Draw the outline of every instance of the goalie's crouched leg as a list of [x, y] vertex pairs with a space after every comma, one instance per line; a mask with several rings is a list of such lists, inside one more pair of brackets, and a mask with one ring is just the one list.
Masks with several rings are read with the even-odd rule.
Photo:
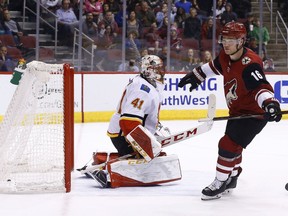
[[112, 163], [108, 163], [108, 169], [110, 180], [110, 184], [112, 188], [119, 187], [144, 186], [155, 185], [180, 180], [182, 177], [180, 164], [177, 155], [171, 155], [167, 156], [165, 155], [156, 157], [148, 163], [145, 159], [130, 159], [116, 162]]

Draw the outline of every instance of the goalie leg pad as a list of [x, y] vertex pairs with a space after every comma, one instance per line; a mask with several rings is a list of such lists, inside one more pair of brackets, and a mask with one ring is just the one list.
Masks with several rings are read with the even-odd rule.
[[182, 179], [181, 167], [177, 155], [170, 155], [168, 156], [163, 156], [157, 157], [152, 160], [148, 163], [145, 159], [130, 159], [116, 162], [112, 163], [108, 163], [108, 170], [110, 174], [111, 184], [112, 188], [118, 187], [141, 186], [155, 185], [174, 181]]
[[96, 165], [104, 163], [110, 160], [113, 160], [119, 157], [120, 157], [118, 153], [114, 152], [94, 152], [93, 155], [93, 161], [92, 165]]
[[151, 161], [154, 157], [158, 156], [162, 149], [161, 147], [162, 147], [160, 143], [156, 140], [155, 136], [151, 134], [148, 130], [141, 125], [139, 125], [129, 133], [126, 137], [126, 138], [135, 150], [140, 154], [141, 154], [146, 161]]

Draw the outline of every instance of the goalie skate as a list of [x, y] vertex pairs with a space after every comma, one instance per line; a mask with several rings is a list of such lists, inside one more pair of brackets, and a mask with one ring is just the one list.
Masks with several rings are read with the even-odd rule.
[[216, 177], [215, 179], [209, 186], [205, 187], [202, 191], [202, 200], [212, 200], [221, 198], [222, 193], [226, 190], [227, 181], [219, 181]]
[[107, 177], [108, 175], [107, 171], [101, 170], [97, 170], [93, 172], [87, 172], [87, 174], [91, 176], [102, 188], [109, 188], [110, 186], [110, 182], [109, 182]]

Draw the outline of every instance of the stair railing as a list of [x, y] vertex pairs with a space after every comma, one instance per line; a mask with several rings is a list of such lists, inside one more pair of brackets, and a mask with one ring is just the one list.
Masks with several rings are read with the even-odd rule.
[[[94, 52], [97, 47], [94, 43], [94, 40], [88, 36], [86, 34], [82, 33], [82, 39], [87, 40], [90, 45], [88, 48], [81, 46], [81, 50], [87, 54], [90, 55], [90, 70], [93, 71], [94, 61]], [[80, 32], [76, 27], [74, 30], [74, 35], [73, 52], [73, 57], [72, 62], [75, 67], [76, 51], [76, 45], [79, 50], [79, 40]], [[78, 64], [80, 60], [81, 61], [82, 60], [78, 58]]]
[[265, 0], [266, 5], [270, 13], [270, 31], [272, 31], [273, 23], [273, 0], [270, 0], [270, 5], [268, 1], [269, 0]]
[[[43, 22], [53, 30], [54, 30], [54, 39], [55, 37], [54, 50], [55, 54], [58, 54], [57, 49], [57, 44], [58, 38], [57, 34], [58, 30], [58, 23], [57, 18], [58, 18], [56, 14], [52, 12], [48, 9], [42, 4], [39, 1], [39, 3], [41, 10], [46, 12], [53, 17], [54, 21], [54, 26], [52, 25], [43, 18], [41, 16], [39, 17], [42, 22]], [[26, 4], [26, 0], [24, 0], [23, 13], [23, 18], [22, 27], [24, 30], [25, 26], [25, 18], [26, 10], [35, 15], [36, 17], [37, 13], [36, 12], [29, 8]], [[39, 35], [36, 35], [36, 37], [39, 37]], [[37, 1], [35, 0], [34, 0], [35, 2]]]
[[[288, 68], [288, 29], [286, 24], [283, 18], [282, 17], [281, 13], [278, 11], [277, 10], [276, 17], [276, 44], [278, 44], [278, 34], [279, 32], [286, 45], [286, 65]], [[285, 31], [282, 30], [284, 27]]]

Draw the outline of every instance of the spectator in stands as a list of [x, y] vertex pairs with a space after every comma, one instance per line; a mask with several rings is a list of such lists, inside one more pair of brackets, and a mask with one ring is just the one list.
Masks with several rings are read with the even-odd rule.
[[201, 30], [201, 22], [199, 18], [197, 16], [197, 10], [194, 8], [190, 8], [190, 17], [189, 17], [185, 20], [184, 27], [184, 37], [187, 38], [193, 38], [197, 40], [200, 40]]
[[[201, 39], [213, 39], [213, 17], [209, 17], [203, 24], [201, 27]], [[216, 27], [216, 33], [215, 37], [217, 40], [219, 35], [220, 31], [219, 33], [219, 28]]]
[[156, 18], [154, 13], [152, 9], [150, 8], [149, 7], [148, 3], [144, 0], [140, 2], [140, 10], [138, 11], [136, 11], [137, 19], [141, 22], [143, 27], [150, 27], [153, 25], [151, 24], [156, 24]]
[[252, 12], [251, 11], [252, 4], [251, 6], [251, 0], [240, 0], [242, 1], [236, 0], [229, 0], [229, 2], [233, 5], [234, 11], [237, 15], [237, 17], [243, 19], [247, 17], [248, 13]]
[[[160, 47], [162, 44], [162, 39], [159, 35], [159, 34], [156, 23], [152, 24], [148, 32], [148, 33], [145, 34], [144, 39], [146, 39], [146, 44], [147, 42], [148, 47], [153, 47], [154, 49], [156, 44], [158, 44]], [[149, 54], [151, 54], [150, 52]]]
[[59, 32], [58, 30], [59, 39], [63, 45], [71, 46], [73, 42], [72, 39], [73, 39], [74, 29], [76, 27], [79, 25], [79, 22], [74, 12], [72, 7], [70, 5], [70, 0], [62, 0], [62, 3], [61, 8], [60, 8], [56, 10], [56, 14], [58, 18], [58, 22]]
[[163, 39], [167, 39], [167, 34], [169, 22], [167, 15], [166, 17], [164, 17], [161, 27], [158, 28], [158, 32], [159, 36]]
[[136, 63], [137, 62], [133, 59], [130, 59], [129, 62], [125, 62], [124, 65], [122, 62], [119, 66], [118, 69], [119, 73], [120, 71], [131, 72], [139, 72], [140, 70]]
[[174, 18], [174, 22], [177, 24], [178, 28], [183, 28], [184, 30], [184, 23], [188, 15], [186, 14], [184, 9], [182, 7], [178, 7], [180, 8], [177, 8], [177, 10], [176, 14]]
[[12, 19], [11, 18], [9, 10], [7, 8], [3, 10], [3, 20], [5, 27], [6, 31], [7, 29], [6, 33], [12, 34], [14, 38], [14, 40], [17, 46], [21, 46], [20, 41], [20, 37], [24, 35], [24, 33], [18, 22]]
[[2, 14], [4, 10], [4, 9], [8, 8], [8, 5], [7, 0], [0, 0], [0, 14]]
[[237, 21], [237, 15], [233, 10], [232, 4], [230, 3], [226, 3], [225, 7], [225, 11], [222, 13], [221, 18], [221, 23], [223, 26], [227, 23], [233, 21]]
[[272, 58], [267, 58], [269, 59], [264, 60], [263, 65], [264, 71], [267, 72], [275, 72], [275, 68], [274, 63]]
[[119, 29], [117, 22], [114, 20], [113, 13], [111, 11], [107, 11], [104, 16], [104, 17], [98, 24], [98, 26], [103, 26], [104, 24], [105, 28], [108, 26], [112, 27], [111, 28], [111, 31], [115, 39], [118, 35]]
[[260, 38], [261, 36], [262, 40], [262, 42], [263, 54], [265, 58], [267, 55], [267, 51], [266, 47], [270, 39], [270, 37], [268, 29], [264, 26], [263, 25], [261, 30], [260, 27], [260, 20], [259, 18], [255, 18], [254, 25], [253, 24], [253, 29], [249, 34], [250, 38], [254, 37], [256, 40], [258, 46], [259, 46]]
[[85, 13], [92, 13], [93, 17], [93, 21], [96, 23], [98, 23], [99, 19], [99, 15], [103, 13], [103, 8], [102, 6], [104, 2], [104, 0], [85, 0], [84, 4], [85, 8]]
[[[103, 20], [106, 13], [106, 12], [110, 11], [110, 8], [108, 4], [106, 3], [105, 2], [102, 6], [102, 8], [103, 12], [99, 14], [98, 21], [97, 25], [101, 20]], [[114, 13], [112, 16], [114, 20]]]
[[128, 36], [128, 34], [127, 33], [133, 30], [137, 32], [139, 38], [139, 34], [142, 33], [142, 26], [140, 22], [136, 18], [136, 13], [133, 9], [132, 11], [130, 11], [128, 18], [126, 22], [127, 22], [126, 25], [126, 36]]
[[288, 1], [286, 0], [278, 0], [278, 5], [277, 3], [280, 12], [283, 18], [287, 23], [288, 19]]
[[176, 51], [176, 52], [180, 52], [182, 49], [182, 44], [181, 46], [182, 38], [178, 36], [178, 32], [176, 27], [174, 26], [173, 25], [170, 29], [170, 49]]
[[183, 8], [186, 14], [189, 14], [190, 8], [192, 7], [192, 3], [190, 1], [184, 0], [180, 0], [176, 2], [175, 5], [177, 8]]
[[164, 17], [168, 17], [168, 5], [167, 3], [163, 3], [161, 7], [161, 10], [156, 13], [156, 19], [157, 27], [160, 28], [161, 28], [161, 27], [163, 24]]
[[254, 19], [254, 14], [252, 13], [248, 13], [247, 15], [247, 19], [244, 23], [245, 29], [246, 27], [247, 36], [247, 40], [246, 45], [248, 45], [250, 38], [250, 33], [253, 29], [254, 25], [253, 27]]
[[114, 17], [120, 10], [120, 4], [118, 2], [120, 1], [110, 0], [106, 0], [106, 2], [109, 6], [109, 10], [113, 13]]
[[[109, 68], [109, 64], [111, 66], [111, 62], [108, 62], [104, 60], [107, 59], [107, 51], [108, 49], [112, 49], [115, 47], [115, 43], [114, 42], [115, 38], [113, 35], [112, 30], [110, 25], [105, 26], [104, 24], [99, 25], [100, 30], [99, 35], [98, 33], [97, 47], [95, 55], [96, 68], [100, 71], [104, 71], [111, 68], [112, 67]], [[104, 30], [105, 31], [100, 31], [102, 30]]]
[[[85, 34], [95, 41], [97, 40], [98, 34], [98, 28], [97, 24], [93, 21], [93, 14], [90, 12], [86, 14], [86, 17], [82, 25], [82, 30], [84, 34]], [[84, 42], [83, 45], [84, 47]]]
[[187, 53], [182, 62], [182, 69], [179, 71], [184, 72], [190, 72], [195, 68], [201, 65], [200, 60], [199, 58], [195, 56], [194, 51], [193, 49], [189, 49], [188, 48]]
[[206, 11], [201, 8], [198, 0], [192, 0], [191, 3], [192, 3], [192, 7], [196, 9], [197, 13], [197, 17], [200, 19], [201, 23], [207, 19], [207, 11]]
[[53, 11], [57, 11], [55, 10], [59, 8], [56, 8], [61, 6], [61, 4], [62, 0], [41, 0], [41, 4], [46, 8], [49, 8], [49, 10]]
[[137, 31], [136, 30], [132, 30], [128, 32], [128, 37], [126, 38], [125, 47], [126, 55], [126, 59], [134, 59], [140, 62], [141, 57], [140, 50], [142, 46], [142, 45], [138, 37], [139, 36]]
[[[223, 1], [224, 0], [217, 0], [216, 8], [215, 12], [216, 16], [216, 18], [220, 19], [221, 17], [221, 16], [225, 10], [225, 5]], [[212, 5], [211, 14], [213, 17], [213, 7]]]
[[203, 56], [203, 62], [202, 60], [203, 64], [204, 64], [209, 62], [213, 60], [212, 54], [209, 50], [205, 50], [207, 51], [204, 51]]
[[15, 68], [17, 61], [16, 59], [13, 60], [11, 56], [8, 54], [7, 47], [3, 45], [0, 45], [0, 71], [13, 71], [14, 67]]

